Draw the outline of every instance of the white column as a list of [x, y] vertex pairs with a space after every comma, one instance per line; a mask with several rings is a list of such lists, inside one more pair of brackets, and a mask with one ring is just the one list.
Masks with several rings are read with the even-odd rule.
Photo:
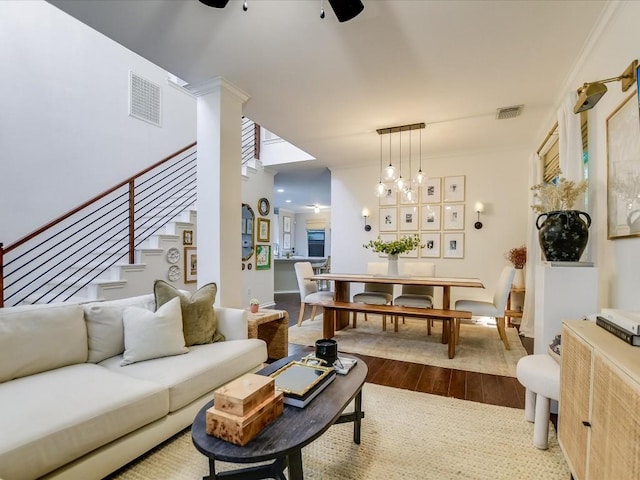
[[218, 77], [195, 86], [191, 90], [197, 97], [197, 139], [198, 143], [197, 192], [197, 202], [198, 288], [207, 283], [215, 282], [219, 286], [215, 304], [230, 307], [242, 307], [241, 236], [241, 126], [242, 108], [249, 96], [223, 79]]

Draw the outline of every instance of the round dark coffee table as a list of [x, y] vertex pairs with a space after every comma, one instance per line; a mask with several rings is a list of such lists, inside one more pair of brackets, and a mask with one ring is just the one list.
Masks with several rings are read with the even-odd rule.
[[[364, 416], [362, 409], [362, 390], [368, 370], [363, 360], [359, 359], [357, 363], [347, 375], [340, 375], [303, 409], [284, 404], [283, 414], [261, 431], [257, 436], [244, 446], [239, 446], [206, 434], [206, 410], [213, 406], [213, 401], [207, 403], [197, 414], [192, 426], [192, 440], [197, 450], [209, 458], [210, 473], [204, 480], [231, 479], [256, 480], [266, 478], [275, 478], [286, 480], [283, 471], [288, 468], [288, 480], [303, 480], [303, 471], [301, 449], [319, 437], [333, 424], [349, 422], [354, 422], [354, 442], [359, 445], [361, 421]], [[252, 463], [273, 460], [271, 463], [255, 467], [249, 467], [216, 474], [215, 460], [237, 463]], [[294, 355], [275, 362], [257, 373], [264, 375], [268, 375], [290, 362], [300, 360], [301, 355]], [[344, 409], [354, 399], [355, 411], [343, 414]]]

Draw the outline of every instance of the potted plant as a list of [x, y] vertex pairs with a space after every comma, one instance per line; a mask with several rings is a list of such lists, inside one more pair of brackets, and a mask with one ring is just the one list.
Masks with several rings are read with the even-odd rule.
[[249, 300], [250, 305], [250, 309], [251, 313], [257, 313], [259, 309], [260, 302], [257, 298], [253, 298]]
[[546, 183], [535, 185], [530, 189], [535, 192], [533, 196], [536, 203], [530, 207], [540, 214], [536, 221], [541, 248], [547, 261], [579, 261], [588, 241], [588, 229], [591, 223], [591, 219], [588, 213], [573, 209], [575, 202], [587, 189], [587, 181], [576, 182], [561, 178], [555, 183]]
[[525, 284], [524, 275], [524, 267], [526, 263], [527, 257], [527, 251], [526, 246], [522, 245], [522, 246], [512, 248], [505, 254], [505, 258], [513, 265], [516, 270], [513, 282], [513, 286], [519, 288], [524, 288]]
[[414, 235], [410, 236], [404, 236], [399, 240], [388, 241], [386, 242], [381, 240], [379, 235], [376, 240], [371, 240], [367, 243], [362, 245], [364, 248], [372, 250], [377, 253], [384, 253], [388, 255], [388, 275], [398, 275], [398, 254], [405, 253], [411, 251], [419, 247], [421, 248], [425, 247], [421, 243], [418, 235]]

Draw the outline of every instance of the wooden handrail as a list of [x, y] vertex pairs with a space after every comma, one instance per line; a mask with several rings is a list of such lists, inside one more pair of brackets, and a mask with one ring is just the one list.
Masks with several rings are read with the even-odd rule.
[[[128, 184], [132, 185], [134, 180], [191, 148], [195, 146], [198, 142], [193, 143], [171, 154], [159, 161], [123, 181], [80, 205], [46, 224], [40, 228], [30, 233], [9, 245], [2, 250], [5, 254], [24, 244], [40, 234], [70, 217], [90, 205], [110, 194], [120, 188]], [[2, 263], [0, 263], [1, 268]]]

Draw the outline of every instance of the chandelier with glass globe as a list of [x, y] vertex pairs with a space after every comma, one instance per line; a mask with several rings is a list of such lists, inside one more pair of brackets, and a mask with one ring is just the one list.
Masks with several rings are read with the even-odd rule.
[[[391, 196], [399, 191], [403, 203], [417, 203], [419, 189], [425, 178], [422, 168], [422, 131], [425, 127], [425, 122], [413, 124], [376, 129], [380, 139], [380, 172], [379, 181], [376, 186], [375, 193], [377, 197]], [[413, 173], [413, 160], [414, 146], [413, 133], [414, 129], [419, 131], [419, 168], [416, 174]], [[388, 135], [389, 155], [389, 164], [383, 168], [383, 135]], [[398, 148], [398, 167], [393, 166], [392, 141], [394, 136], [397, 140]], [[405, 146], [405, 154], [408, 146], [408, 177], [403, 177], [403, 142]]]

